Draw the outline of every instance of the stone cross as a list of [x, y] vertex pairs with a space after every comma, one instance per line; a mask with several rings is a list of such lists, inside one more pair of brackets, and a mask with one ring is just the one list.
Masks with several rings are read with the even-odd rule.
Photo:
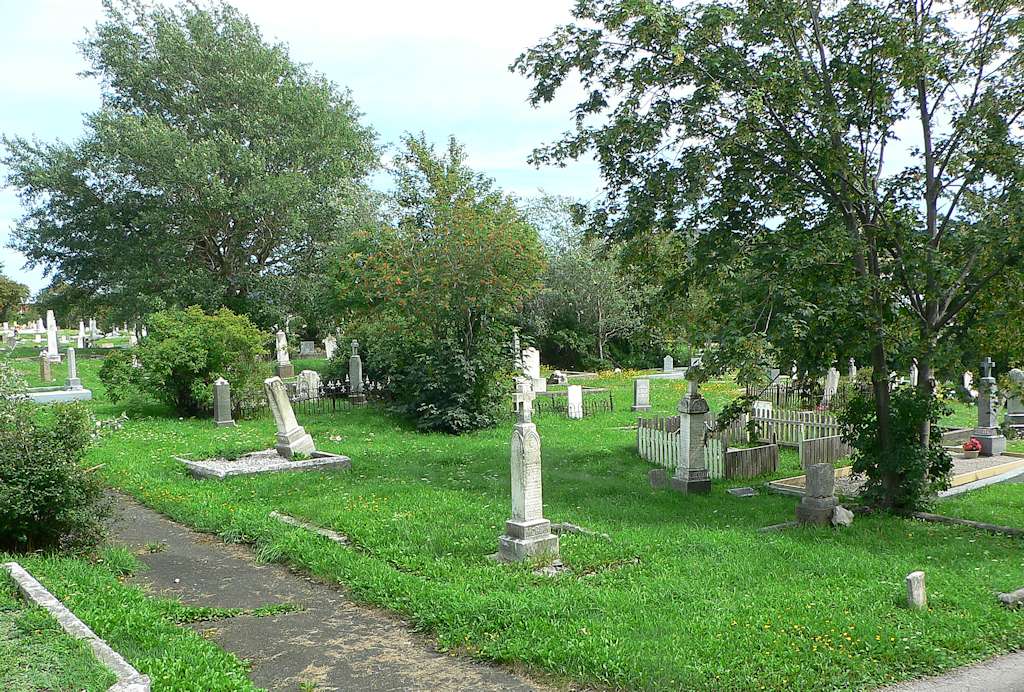
[[315, 452], [315, 446], [311, 437], [297, 422], [291, 403], [288, 397], [287, 389], [280, 377], [273, 377], [264, 380], [264, 389], [275, 421], [277, 433], [277, 442], [275, 449], [280, 455], [288, 459], [292, 458], [297, 454], [311, 454]]
[[512, 516], [506, 523], [505, 534], [499, 537], [498, 559], [507, 562], [515, 562], [534, 559], [557, 559], [559, 550], [559, 537], [551, 533], [550, 522], [543, 517], [541, 458], [541, 443], [535, 424], [530, 420], [533, 392], [527, 384], [522, 382], [517, 385], [516, 396], [517, 422], [514, 427], [511, 443], [511, 470]]
[[650, 398], [650, 380], [646, 378], [639, 378], [634, 380], [634, 402], [632, 408], [633, 411], [647, 411], [651, 409]]
[[672, 489], [685, 494], [702, 493], [710, 493], [711, 483], [705, 460], [705, 452], [704, 437], [709, 406], [699, 391], [699, 382], [690, 378], [687, 393], [678, 405], [680, 424], [677, 442], [679, 446], [678, 465], [671, 481]]
[[981, 363], [981, 372], [983, 378], [988, 378], [992, 376], [992, 371], [996, 364], [990, 357], [986, 357]]
[[230, 388], [229, 382], [222, 377], [216, 380], [214, 384], [214, 421], [217, 427], [234, 427], [236, 424], [232, 416], [232, 406]]
[[366, 398], [364, 390], [362, 365], [361, 358], [359, 354], [359, 344], [357, 340], [353, 339], [351, 343], [351, 354], [349, 362], [350, 402], [355, 405], [361, 405], [366, 403]]
[[579, 420], [584, 417], [584, 413], [582, 391], [582, 385], [568, 385], [567, 392], [567, 415], [569, 419], [575, 420]]
[[65, 384], [67, 389], [77, 390], [82, 388], [81, 381], [77, 373], [77, 365], [76, 352], [75, 348], [67, 348], [67, 378]]

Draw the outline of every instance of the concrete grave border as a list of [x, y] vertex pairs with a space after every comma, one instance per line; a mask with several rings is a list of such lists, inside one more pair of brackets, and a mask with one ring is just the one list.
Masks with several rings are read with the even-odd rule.
[[350, 458], [342, 455], [317, 451], [312, 453], [309, 459], [299, 460], [289, 460], [276, 454], [274, 449], [251, 453], [255, 454], [274, 453], [273, 459], [250, 462], [247, 466], [244, 461], [245, 456], [233, 461], [214, 459], [194, 461], [175, 456], [174, 459], [185, 465], [191, 475], [196, 478], [222, 480], [228, 477], [287, 471], [327, 470], [332, 469], [349, 470], [352, 466]]
[[115, 674], [119, 681], [109, 688], [107, 692], [149, 692], [151, 685], [149, 677], [142, 674], [94, 633], [87, 625], [78, 618], [17, 562], [10, 562], [2, 564], [15, 582], [19, 591], [26, 600], [47, 610], [69, 636], [86, 641], [99, 661]]

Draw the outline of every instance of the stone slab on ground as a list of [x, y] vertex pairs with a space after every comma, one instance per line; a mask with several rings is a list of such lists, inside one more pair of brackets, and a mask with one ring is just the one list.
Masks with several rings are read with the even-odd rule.
[[[548, 689], [508, 670], [437, 652], [428, 638], [411, 632], [401, 620], [386, 612], [352, 603], [340, 589], [294, 573], [281, 565], [257, 564], [251, 550], [243, 546], [226, 544], [209, 535], [194, 532], [120, 495], [121, 515], [112, 523], [112, 539], [133, 549], [150, 568], [132, 578], [156, 595], [175, 598], [190, 605], [232, 608], [253, 608], [274, 603], [289, 603], [302, 606], [305, 610], [266, 617], [243, 616], [193, 624], [194, 628], [224, 648], [251, 663], [250, 679], [258, 686], [273, 690], [296, 690], [305, 682], [319, 691], [336, 690], [533, 690]], [[152, 544], [161, 544], [164, 549], [150, 553]]]
[[288, 471], [302, 471], [335, 469], [346, 470], [351, 469], [351, 461], [348, 457], [324, 452], [313, 452], [308, 459], [298, 460], [285, 458], [274, 449], [268, 449], [246, 455], [234, 460], [220, 459], [211, 459], [195, 461], [174, 457], [186, 466], [192, 476], [199, 478], [222, 479], [232, 476]]
[[957, 669], [946, 674], [907, 682], [881, 689], [877, 692], [1024, 692], [1024, 652], [1017, 652], [999, 656], [977, 664]]

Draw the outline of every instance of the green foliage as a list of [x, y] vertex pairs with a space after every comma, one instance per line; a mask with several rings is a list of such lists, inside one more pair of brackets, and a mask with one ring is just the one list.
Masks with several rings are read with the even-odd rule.
[[94, 420], [89, 410], [79, 403], [57, 404], [43, 409], [29, 402], [0, 399], [0, 550], [30, 551], [43, 549], [82, 550], [93, 547], [102, 537], [107, 508], [101, 485], [95, 473], [85, 471], [82, 461], [94, 433]]
[[[260, 361], [268, 336], [258, 330], [246, 316], [236, 314], [225, 307], [209, 315], [198, 307], [194, 306], [183, 310], [175, 309], [155, 313], [148, 318], [148, 336], [136, 348], [109, 355], [100, 373], [104, 386], [110, 388], [113, 401], [119, 401], [134, 387], [172, 406], [179, 413], [193, 415], [209, 409], [212, 404], [212, 383], [221, 376], [229, 381], [236, 396], [243, 396], [259, 389], [262, 381]], [[141, 367], [132, 367], [132, 359], [136, 357]]]
[[306, 278], [321, 271], [333, 238], [373, 210], [363, 180], [378, 161], [373, 132], [363, 124], [349, 94], [290, 56], [286, 46], [267, 41], [249, 19], [224, 2], [196, 3], [183, 1], [172, 7], [131, 0], [109, 0], [105, 16], [79, 46], [102, 87], [102, 109], [86, 117], [84, 137], [71, 145], [5, 137], [8, 182], [20, 192], [26, 210], [13, 239], [31, 263], [44, 266], [74, 290], [67, 294], [86, 304], [106, 302], [117, 316], [143, 315], [169, 306], [199, 304], [210, 310], [225, 305], [265, 325], [282, 322], [295, 301], [317, 287]]
[[422, 138], [408, 137], [396, 165], [397, 190], [392, 198], [391, 223], [353, 235], [338, 275], [337, 290], [342, 307], [354, 313], [362, 326], [352, 325], [351, 332], [360, 334], [367, 349], [367, 372], [387, 382], [396, 404], [419, 420], [420, 427], [458, 432], [492, 424], [495, 404], [503, 394], [497, 372], [505, 370], [495, 356], [510, 335], [507, 327], [527, 298], [537, 289], [545, 257], [536, 230], [525, 221], [511, 198], [494, 189], [493, 182], [466, 168], [464, 151], [453, 139], [444, 153], [438, 153]]
[[[949, 408], [935, 398], [922, 393], [918, 388], [904, 387], [893, 391], [889, 422], [895, 443], [889, 450], [882, 449], [877, 436], [878, 422], [874, 400], [862, 390], [855, 390], [837, 417], [845, 429], [844, 438], [854, 448], [853, 471], [867, 476], [862, 496], [865, 502], [897, 511], [910, 511], [923, 508], [929, 504], [936, 493], [949, 487], [949, 477], [953, 462], [943, 447], [938, 423], [942, 417], [951, 413]], [[921, 442], [921, 430], [926, 423], [929, 431], [928, 444]]]
[[16, 310], [26, 301], [30, 293], [28, 286], [12, 280], [0, 273], [0, 321], [9, 321], [13, 319], [16, 314]]

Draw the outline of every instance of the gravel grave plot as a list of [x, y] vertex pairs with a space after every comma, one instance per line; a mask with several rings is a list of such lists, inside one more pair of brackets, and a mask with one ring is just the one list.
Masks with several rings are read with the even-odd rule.
[[231, 476], [287, 471], [299, 471], [337, 469], [346, 470], [351, 469], [351, 460], [347, 457], [324, 452], [313, 452], [308, 459], [297, 460], [284, 458], [274, 448], [251, 453], [232, 460], [217, 458], [196, 461], [175, 457], [180, 462], [184, 464], [192, 475], [198, 478], [208, 478], [221, 479]]

